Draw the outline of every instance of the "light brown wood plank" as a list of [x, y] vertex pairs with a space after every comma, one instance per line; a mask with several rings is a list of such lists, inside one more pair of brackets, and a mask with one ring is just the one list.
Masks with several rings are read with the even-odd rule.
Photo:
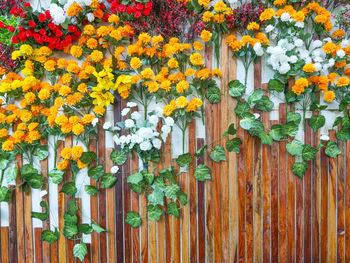
[[0, 229], [1, 235], [1, 256], [0, 254], [1, 262], [3, 263], [10, 262], [9, 255], [9, 228], [7, 227], [1, 227], [1, 231]]
[[46, 242], [43, 242], [40, 240], [41, 238], [42, 229], [40, 228], [36, 228], [34, 229], [35, 251], [35, 261], [36, 263], [40, 263], [44, 262], [43, 260], [42, 249], [43, 251], [43, 247], [42, 245]]
[[[329, 216], [328, 222], [329, 226], [329, 245], [328, 258], [329, 262], [336, 262], [337, 260], [337, 210], [336, 206], [337, 192], [337, 162], [336, 158], [329, 158], [329, 212], [328, 216]], [[336, 141], [336, 135], [334, 130], [330, 131], [329, 135], [331, 141]]]
[[[17, 239], [17, 250], [18, 262], [25, 262], [25, 233], [24, 208], [24, 196], [23, 187], [20, 187], [15, 190], [16, 192], [16, 217]], [[16, 158], [17, 163], [17, 167], [19, 171], [22, 166], [22, 157], [18, 154]], [[21, 182], [19, 178], [21, 176], [17, 175], [16, 185], [20, 184]]]
[[329, 168], [329, 158], [325, 155], [325, 151], [323, 147], [321, 150], [321, 191], [321, 225], [320, 236], [321, 234], [320, 242], [320, 246], [321, 262], [327, 262], [328, 260], [328, 224], [329, 198], [329, 193], [328, 188], [329, 180], [329, 176], [328, 172]]
[[244, 154], [247, 148], [247, 144], [244, 131], [239, 125], [237, 128], [237, 137], [242, 140], [242, 145], [239, 153], [237, 156], [237, 174], [238, 178], [237, 182], [238, 188], [238, 252], [237, 250], [238, 258], [237, 256], [238, 262], [245, 262], [245, 250], [246, 246], [245, 237], [245, 224], [246, 226], [245, 217], [245, 154]]
[[337, 160], [337, 262], [341, 263], [345, 262], [345, 194], [344, 196], [345, 190], [345, 171], [346, 171], [344, 166], [346, 161], [345, 160], [346, 152], [345, 143], [338, 141], [338, 146], [342, 153], [343, 154], [338, 155]]
[[[346, 176], [345, 187], [345, 262], [349, 262], [350, 260], [350, 181], [349, 176]], [[350, 141], [348, 140], [347, 139], [346, 146], [346, 175], [350, 175]]]

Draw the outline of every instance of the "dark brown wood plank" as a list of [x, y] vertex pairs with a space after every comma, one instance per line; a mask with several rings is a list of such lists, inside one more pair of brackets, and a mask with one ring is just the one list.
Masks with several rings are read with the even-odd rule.
[[338, 155], [337, 160], [337, 262], [341, 263], [345, 262], [345, 194], [344, 196], [345, 190], [345, 168], [344, 170], [346, 152], [345, 143], [338, 140], [338, 146], [342, 153], [343, 154]]
[[[349, 262], [350, 260], [350, 180], [349, 176], [346, 176], [345, 183], [345, 234], [345, 262]], [[346, 175], [350, 175], [350, 140], [347, 140], [346, 145]]]
[[[99, 251], [98, 246], [99, 248], [98, 239], [98, 235], [95, 231], [91, 233], [91, 262], [96, 263], [100, 262], [99, 261]], [[95, 221], [96, 222], [98, 222], [98, 209], [97, 211], [98, 206], [98, 202], [97, 195], [92, 195], [94, 196], [90, 196], [91, 217], [91, 219]], [[96, 140], [91, 140], [90, 142], [90, 146], [89, 151], [97, 153], [97, 144]], [[98, 187], [96, 181], [92, 179], [90, 179], [90, 185], [97, 187]], [[92, 161], [90, 165], [92, 167], [96, 165], [96, 161]]]
[[[18, 262], [24, 262], [25, 260], [25, 237], [24, 230], [25, 232], [24, 211], [24, 198], [23, 187], [20, 187], [15, 190], [16, 192], [16, 221], [17, 237], [16, 235], [17, 241], [17, 258]], [[18, 155], [17, 155], [16, 159], [17, 163], [17, 167], [19, 171], [22, 166], [22, 156]], [[16, 185], [18, 185], [21, 183], [20, 176], [17, 176]]]
[[35, 261], [36, 263], [40, 263], [44, 262], [43, 259], [43, 247], [42, 245], [46, 242], [43, 242], [40, 240], [41, 238], [42, 229], [40, 228], [36, 228], [34, 229], [34, 233], [35, 239], [34, 237], [35, 243]]
[[[133, 262], [140, 262], [140, 229], [138, 228], [132, 228], [132, 244], [133, 252], [132, 250], [133, 258]], [[139, 196], [136, 192], [131, 192], [131, 211], [133, 211], [139, 213]], [[138, 171], [138, 159], [137, 154], [133, 151], [131, 162], [131, 169], [134, 173]]]
[[[197, 185], [198, 189], [197, 194], [198, 206], [197, 204], [198, 214], [198, 261], [200, 262], [204, 262], [205, 260], [205, 198], [204, 193], [205, 187], [204, 189], [205, 182], [198, 181]], [[204, 139], [202, 138], [198, 138], [197, 141], [197, 150], [204, 146]], [[197, 164], [204, 164], [204, 157], [203, 155], [200, 159], [199, 157]]]
[[[180, 232], [181, 234], [180, 225], [180, 218], [173, 218], [173, 228], [172, 243], [173, 247], [172, 252], [171, 262], [178, 263], [182, 262], [181, 261], [181, 239]], [[175, 174], [177, 174], [176, 181], [179, 185], [181, 185], [180, 180], [179, 169], [179, 167], [176, 162], [176, 159], [173, 159], [172, 162], [175, 170]], [[180, 217], [182, 217], [182, 210], [180, 210]], [[176, 203], [179, 205], [179, 202]]]
[[[17, 194], [15, 190], [13, 190], [14, 186], [9, 186], [9, 189], [13, 191], [12, 192], [11, 198], [9, 204], [9, 226], [8, 230], [9, 234], [8, 241], [8, 256], [9, 262], [14, 262], [14, 263], [18, 262], [17, 247], [17, 222], [16, 215], [17, 217], [16, 208], [16, 194]], [[7, 231], [4, 228], [3, 231]]]

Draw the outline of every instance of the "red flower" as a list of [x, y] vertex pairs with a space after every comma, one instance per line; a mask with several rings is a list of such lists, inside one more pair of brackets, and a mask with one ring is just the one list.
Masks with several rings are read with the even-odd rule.
[[46, 15], [44, 13], [40, 13], [42, 14], [39, 14], [39, 20], [40, 22], [44, 22], [46, 19]]
[[126, 8], [125, 5], [121, 4], [122, 5], [118, 5], [117, 8], [117, 9], [119, 13], [124, 12], [125, 12]]
[[104, 10], [106, 7], [102, 2], [99, 7], [101, 10]]
[[135, 18], [139, 18], [143, 16], [142, 15], [140, 11], [137, 11], [134, 13], [135, 17]]
[[6, 24], [0, 21], [0, 28], [4, 28], [2, 29], [6, 28]]
[[12, 41], [11, 39], [12, 43], [16, 43], [14, 44], [19, 43], [19, 38], [17, 36], [13, 36]]
[[145, 8], [148, 9], [152, 9], [153, 5], [152, 2], [148, 2], [145, 4]]
[[146, 16], [150, 15], [151, 11], [151, 9], [144, 9], [143, 14]]
[[37, 26], [36, 25], [34, 21], [33, 20], [29, 20], [31, 21], [28, 21], [28, 25], [33, 28]]
[[41, 38], [43, 42], [48, 42], [49, 38], [47, 35], [43, 35]]
[[26, 32], [25, 32], [27, 37], [32, 37], [33, 35], [32, 31], [30, 30], [26, 30]]
[[55, 32], [57, 37], [59, 37], [63, 36], [63, 34], [61, 30], [59, 29], [57, 29], [56, 32]]
[[144, 6], [142, 3], [137, 3], [136, 5], [136, 9], [140, 11], [143, 10]]
[[24, 28], [20, 25], [19, 24], [18, 28], [20, 32], [25, 31], [25, 28]]
[[30, 3], [24, 3], [24, 7], [30, 7]]
[[50, 11], [48, 10], [46, 10], [45, 13], [47, 18], [50, 19], [51, 19]]
[[13, 26], [9, 25], [8, 24], [7, 28], [10, 32], [14, 32], [15, 30], [15, 28]]
[[57, 27], [54, 23], [49, 23], [48, 26], [50, 30], [54, 31]]
[[72, 37], [69, 35], [67, 35], [65, 40], [67, 40], [65, 41], [69, 44], [72, 43]]
[[77, 28], [73, 25], [69, 25], [68, 27], [68, 31], [71, 33], [73, 33], [77, 31]]
[[127, 6], [126, 10], [127, 14], [131, 14], [133, 11], [132, 7], [131, 6]]
[[48, 34], [47, 33], [46, 30], [42, 28], [42, 29], [39, 30], [39, 34], [44, 35]]

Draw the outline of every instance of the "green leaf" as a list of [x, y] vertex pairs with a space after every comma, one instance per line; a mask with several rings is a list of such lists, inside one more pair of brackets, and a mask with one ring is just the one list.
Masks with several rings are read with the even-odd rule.
[[97, 160], [97, 156], [96, 153], [92, 152], [83, 152], [82, 157], [81, 155], [80, 161], [84, 163], [85, 164], [89, 164], [91, 161], [96, 160]]
[[184, 153], [186, 154], [179, 155], [177, 159], [176, 158], [176, 163], [181, 167], [183, 167], [189, 164], [193, 161], [192, 155], [189, 153]]
[[249, 115], [245, 117], [241, 120], [240, 121], [240, 125], [243, 129], [247, 130], [251, 129], [254, 124], [255, 120], [255, 119], [254, 115], [251, 116]]
[[227, 140], [226, 144], [225, 144], [227, 151], [232, 152], [240, 153], [239, 152], [240, 148], [242, 144], [242, 143], [241, 139], [236, 137], [237, 138], [230, 139], [232, 140]]
[[63, 179], [64, 171], [60, 170], [59, 170], [55, 168], [56, 169], [54, 169], [49, 172], [49, 176], [52, 180], [53, 183], [57, 184], [61, 183]]
[[281, 125], [280, 124], [276, 124], [272, 126], [269, 134], [272, 138], [272, 139], [276, 141], [280, 141], [284, 136], [283, 129]]
[[15, 166], [11, 166], [7, 168], [4, 172], [4, 176], [6, 180], [8, 183], [13, 181], [16, 180], [18, 172], [18, 168]]
[[11, 193], [11, 192], [7, 187], [3, 186], [0, 189], [0, 202], [8, 202], [10, 201]]
[[227, 134], [231, 135], [235, 135], [237, 131], [234, 126], [234, 123], [230, 124], [228, 128], [226, 130], [224, 134], [224, 136]]
[[188, 201], [187, 199], [187, 195], [181, 191], [180, 191], [176, 194], [178, 194], [178, 199], [179, 197], [180, 202], [182, 205], [186, 205]]
[[69, 200], [68, 203], [68, 210], [65, 212], [71, 215], [75, 215], [75, 214], [78, 209], [76, 205], [75, 204], [74, 200]]
[[92, 196], [98, 193], [99, 191], [95, 186], [89, 185], [85, 185], [84, 188], [85, 192], [91, 196]]
[[340, 129], [337, 133], [336, 136], [338, 140], [344, 142], [349, 139], [350, 139], [350, 129], [342, 129], [344, 128]]
[[260, 139], [262, 144], [266, 144], [271, 146], [273, 144], [273, 140], [271, 136], [265, 132], [263, 131], [259, 133], [258, 136]]
[[152, 193], [148, 195], [148, 201], [153, 205], [164, 205], [164, 192], [158, 188], [155, 188]]
[[145, 180], [146, 184], [151, 185], [153, 183], [154, 179], [154, 174], [146, 171], [147, 170], [142, 170], [141, 173], [143, 174], [144, 182]]
[[301, 120], [301, 115], [299, 113], [291, 112], [287, 112], [287, 122], [293, 122], [298, 125], [300, 124]]
[[104, 167], [101, 165], [96, 165], [98, 166], [90, 167], [88, 170], [88, 176], [96, 181], [98, 181], [100, 177], [104, 175]]
[[127, 183], [132, 184], [137, 184], [143, 180], [143, 174], [140, 172], [136, 173], [135, 173], [129, 176], [128, 175], [127, 182]]
[[93, 229], [92, 228], [89, 224], [81, 224], [79, 225], [78, 226], [78, 231], [79, 233], [88, 234], [92, 233]]
[[243, 115], [250, 112], [250, 108], [249, 104], [245, 101], [240, 101], [240, 99], [237, 103], [236, 107], [235, 108], [235, 112], [238, 117], [243, 117]]
[[286, 150], [287, 148], [288, 153], [294, 156], [302, 156], [303, 149], [304, 147], [303, 143], [296, 139], [286, 145]]
[[76, 194], [77, 190], [76, 186], [75, 186], [74, 182], [69, 182], [63, 185], [61, 191], [59, 192], [62, 192], [69, 196], [74, 196]]
[[9, 162], [10, 161], [6, 159], [2, 159], [0, 162], [0, 170], [2, 170], [6, 169], [7, 165], [8, 167]]
[[292, 169], [294, 174], [300, 177], [300, 178], [304, 178], [303, 177], [305, 174], [308, 168], [308, 166], [307, 162], [295, 162]]
[[341, 151], [338, 147], [337, 143], [333, 141], [329, 141], [331, 142], [328, 142], [325, 150], [326, 155], [332, 158], [334, 158], [338, 155], [343, 153]]
[[66, 238], [70, 239], [75, 235], [78, 233], [78, 229], [76, 225], [72, 224], [67, 224], [69, 225], [65, 225], [63, 230], [63, 234]]
[[125, 219], [125, 222], [131, 226], [131, 227], [135, 228], [140, 226], [141, 224], [141, 219], [138, 213], [133, 211], [129, 212], [128, 212]]
[[203, 157], [204, 152], [207, 150], [208, 146], [209, 145], [205, 145], [203, 146], [198, 150], [196, 151], [195, 156], [195, 157], [200, 158], [202, 155]]
[[110, 188], [114, 186], [118, 179], [116, 179], [118, 178], [109, 173], [106, 173], [103, 177], [102, 175], [101, 182], [101, 188]]
[[263, 123], [261, 122], [263, 121], [258, 120], [254, 120], [254, 122], [252, 124], [250, 129], [249, 130], [249, 134], [252, 136], [260, 136], [258, 135], [262, 132], [264, 132], [265, 128]]
[[246, 90], [246, 86], [242, 84], [239, 80], [234, 80], [228, 83], [229, 90], [229, 95], [235, 98], [239, 98], [242, 97]]
[[194, 174], [195, 178], [199, 181], [205, 181], [207, 179], [211, 179], [210, 172], [210, 171], [209, 167], [203, 164], [199, 164], [196, 169], [196, 170]]
[[41, 161], [47, 158], [49, 154], [48, 147], [47, 145], [41, 145], [37, 147], [34, 152], [34, 156], [37, 156], [39, 159]]
[[221, 92], [220, 88], [216, 87], [211, 87], [207, 90], [206, 97], [208, 99], [211, 104], [213, 104], [217, 103], [221, 101]]
[[121, 150], [114, 150], [111, 154], [110, 158], [112, 158], [110, 159], [118, 165], [121, 165], [125, 163], [127, 159], [127, 155]]
[[215, 146], [215, 148], [211, 151], [210, 156], [213, 161], [218, 162], [222, 161], [226, 161], [226, 156], [225, 149], [221, 146]]
[[22, 177], [23, 175], [32, 174], [38, 174], [38, 170], [34, 168], [32, 164], [26, 164], [22, 166], [20, 170]]
[[248, 98], [248, 103], [252, 106], [254, 106], [255, 105], [257, 101], [261, 100], [263, 96], [263, 91], [259, 90], [255, 90]]
[[173, 200], [174, 201], [178, 200], [177, 199], [177, 194], [180, 189], [180, 187], [176, 184], [172, 183], [174, 184], [167, 185], [164, 192], [166, 197]]
[[104, 232], [108, 232], [106, 230], [97, 224], [95, 223], [92, 224], [92, 228], [95, 232], [99, 233]]
[[272, 91], [273, 90], [277, 91], [278, 92], [283, 92], [285, 88], [285, 85], [280, 81], [276, 79], [271, 79], [268, 84], [268, 89]]
[[269, 112], [273, 109], [274, 105], [274, 104], [269, 98], [269, 97], [264, 95], [260, 100], [256, 101], [257, 106], [257, 110], [268, 112]]
[[57, 241], [59, 237], [59, 234], [57, 228], [55, 228], [55, 232], [54, 232], [50, 230], [46, 230], [42, 231], [41, 240], [41, 241], [45, 241], [51, 244]]
[[167, 210], [166, 214], [170, 214], [177, 218], [179, 218], [180, 214], [179, 215], [179, 210], [176, 204], [177, 203], [175, 203], [173, 202], [169, 203], [167, 208], [169, 209]]
[[73, 255], [78, 258], [79, 258], [82, 263], [83, 261], [85, 256], [88, 252], [87, 247], [85, 244], [86, 243], [77, 243], [79, 244], [75, 244], [73, 248]]
[[320, 128], [324, 126], [325, 122], [325, 117], [321, 115], [314, 115], [310, 118], [309, 123], [309, 125], [313, 130], [315, 132]]
[[41, 207], [46, 209], [45, 212], [32, 212], [31, 218], [36, 218], [42, 221], [44, 221], [48, 219], [49, 217], [49, 208], [47, 203], [43, 201], [41, 201], [40, 204]]
[[39, 189], [43, 186], [44, 178], [41, 174], [24, 174], [20, 175], [22, 176], [23, 180], [27, 182], [29, 185], [31, 187], [35, 189]]
[[150, 205], [147, 206], [148, 215], [149, 219], [154, 220], [159, 220], [161, 215], [164, 213], [158, 206]]
[[305, 144], [302, 152], [302, 158], [307, 161], [310, 160], [314, 159], [316, 156], [317, 151], [318, 153], [318, 149], [315, 148], [310, 146], [311, 145]]
[[282, 124], [282, 131], [284, 135], [284, 136], [288, 135], [292, 137], [296, 136], [296, 135], [298, 131], [298, 127], [299, 129], [298, 125], [293, 122], [290, 122]]

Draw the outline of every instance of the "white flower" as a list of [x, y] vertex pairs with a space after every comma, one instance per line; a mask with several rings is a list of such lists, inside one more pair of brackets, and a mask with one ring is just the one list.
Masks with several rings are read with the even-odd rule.
[[321, 57], [318, 56], [314, 58], [314, 61], [318, 63], [321, 63], [325, 60]]
[[141, 114], [140, 113], [135, 111], [135, 113], [134, 111], [131, 115], [131, 118], [135, 120], [139, 120], [141, 118]]
[[312, 42], [312, 47], [314, 48], [318, 48], [322, 46], [322, 41], [318, 40], [316, 40]]
[[257, 56], [262, 56], [264, 54], [261, 43], [259, 42], [257, 42], [253, 47], [254, 50]]
[[91, 123], [92, 123], [93, 127], [95, 127], [98, 121], [98, 118], [94, 118]]
[[348, 40], [344, 39], [343, 41], [342, 39], [341, 46], [343, 48], [345, 48], [349, 46], [350, 44], [350, 40]]
[[163, 125], [161, 129], [162, 132], [166, 134], [170, 133], [171, 129], [171, 127], [167, 125]]
[[279, 69], [279, 73], [281, 74], [285, 74], [290, 70], [290, 66], [289, 63], [286, 62], [286, 63], [281, 64], [281, 67]]
[[328, 135], [324, 134], [323, 133], [320, 137], [320, 140], [323, 141], [329, 141], [329, 139], [330, 139]]
[[114, 134], [113, 139], [116, 145], [120, 145], [121, 143], [121, 142], [118, 136], [116, 134], [115, 136]]
[[138, 136], [143, 137], [141, 138], [149, 139], [153, 137], [153, 132], [152, 128], [148, 127], [141, 127], [138, 131]]
[[301, 47], [305, 44], [304, 43], [301, 39], [297, 39], [295, 42], [295, 46], [297, 47]]
[[339, 49], [337, 52], [337, 56], [340, 58], [342, 58], [346, 55], [343, 49]]
[[261, 116], [259, 115], [261, 114], [257, 113], [252, 114], [254, 115], [255, 119], [257, 119]]
[[290, 14], [286, 12], [282, 14], [280, 18], [282, 22], [283, 20], [285, 22], [290, 20]]
[[103, 129], [107, 130], [112, 126], [110, 122], [105, 122], [103, 126]]
[[328, 65], [330, 66], [328, 67], [333, 67], [335, 63], [335, 61], [332, 57], [329, 61]]
[[52, 20], [55, 25], [59, 25], [63, 23], [65, 23], [64, 22], [66, 18], [65, 13], [64, 15], [64, 10], [62, 8], [55, 4], [51, 4], [49, 8], [50, 13], [52, 18]]
[[316, 69], [316, 71], [320, 71], [322, 69], [322, 65], [319, 63], [314, 63], [314, 65]]
[[124, 123], [126, 128], [131, 128], [135, 126], [134, 120], [130, 119], [126, 119]]
[[95, 18], [94, 14], [90, 12], [91, 13], [89, 13], [86, 15], [87, 19], [89, 22], [93, 22], [95, 19]]
[[304, 22], [297, 22], [296, 21], [295, 26], [300, 28], [304, 28]]
[[129, 102], [127, 103], [127, 107], [133, 108], [131, 107], [135, 107], [138, 105], [134, 102]]
[[124, 108], [121, 113], [122, 116], [125, 116], [130, 112], [130, 108]]
[[159, 120], [158, 116], [154, 115], [151, 115], [149, 118], [149, 122], [153, 125], [157, 125]]
[[165, 119], [165, 123], [169, 126], [173, 126], [174, 125], [174, 121], [172, 117], [166, 117]]
[[156, 112], [157, 110], [157, 114], [160, 118], [163, 114], [163, 108], [161, 107], [157, 107]]
[[160, 149], [161, 148], [161, 144], [162, 144], [161, 140], [160, 140], [157, 138], [153, 139], [152, 142], [153, 146], [157, 149]]
[[117, 166], [113, 166], [111, 169], [111, 173], [114, 174], [115, 174], [119, 171], [119, 167]]
[[49, 193], [45, 190], [41, 191], [40, 192], [40, 198], [41, 198], [47, 195]]
[[291, 64], [295, 64], [298, 60], [297, 56], [293, 55], [290, 57], [289, 56], [288, 62], [293, 63]]
[[147, 151], [151, 149], [152, 147], [151, 143], [149, 141], [145, 141], [140, 144], [140, 149], [143, 151]]
[[70, 18], [72, 24], [75, 25], [77, 25], [78, 21], [76, 17], [74, 15], [72, 18], [71, 16], [71, 20]]
[[274, 30], [275, 27], [271, 25], [268, 25], [265, 29], [266, 33], [268, 33]]

